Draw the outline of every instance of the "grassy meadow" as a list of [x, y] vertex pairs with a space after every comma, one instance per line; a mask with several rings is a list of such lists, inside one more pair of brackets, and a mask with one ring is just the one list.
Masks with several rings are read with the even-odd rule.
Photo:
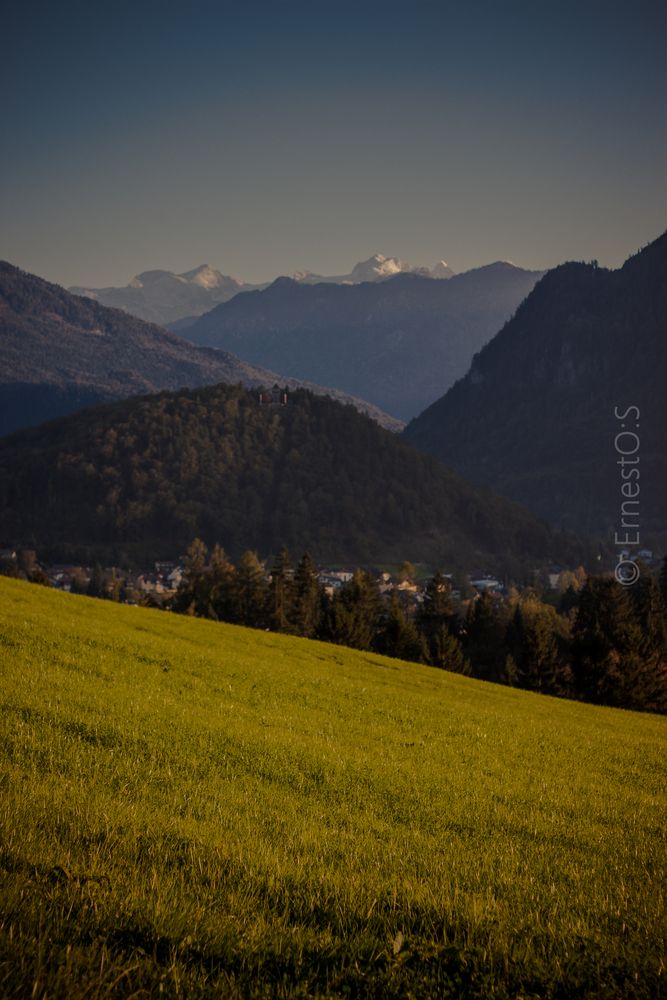
[[468, 998], [657, 998], [665, 995], [665, 762], [667, 719], [545, 698], [339, 647], [68, 595], [0, 577], [0, 996], [74, 999], [106, 996]]

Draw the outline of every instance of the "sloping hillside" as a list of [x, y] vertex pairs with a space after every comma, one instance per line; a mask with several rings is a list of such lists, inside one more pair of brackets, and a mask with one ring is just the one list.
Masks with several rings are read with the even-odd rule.
[[260, 405], [256, 393], [221, 385], [111, 404], [0, 440], [0, 503], [4, 544], [29, 543], [40, 550], [119, 561], [175, 558], [198, 535], [209, 544], [220, 542], [233, 557], [249, 547], [267, 555], [286, 543], [294, 552], [308, 550], [316, 560], [368, 564], [409, 558], [447, 567], [490, 567], [521, 576], [525, 570], [555, 560], [575, 565], [584, 558], [579, 545], [560, 537], [519, 507], [468, 484], [349, 406], [300, 390], [290, 394], [287, 406]]
[[[620, 493], [623, 483], [640, 482], [641, 488], [638, 518], [644, 540], [655, 539], [656, 545], [665, 546], [664, 501], [667, 489], [667, 233], [614, 271], [583, 264], [566, 264], [545, 275], [505, 328], [477, 355], [467, 376], [407, 427], [405, 438], [466, 476], [524, 504], [552, 522], [586, 534], [599, 533], [611, 540], [616, 530], [622, 536], [621, 505], [633, 492]], [[625, 479], [634, 460], [641, 478]], [[618, 465], [626, 453], [626, 469]]]
[[[223, 351], [197, 348], [176, 335], [117, 310], [74, 295], [6, 263], [0, 261], [0, 434], [6, 434], [20, 427], [33, 425], [98, 402], [166, 389], [222, 383], [270, 387], [275, 381], [294, 387], [304, 382], [255, 367]], [[400, 430], [400, 422], [379, 412], [376, 408], [337, 391], [308, 384], [313, 391], [324, 392], [352, 403], [393, 430]]]
[[558, 701], [345, 649], [66, 595], [0, 578], [0, 675], [4, 694], [0, 724], [0, 991], [4, 997], [47, 996], [60, 1000], [108, 996], [365, 996], [486, 1000], [520, 996], [648, 1000], [664, 997], [665, 719]]

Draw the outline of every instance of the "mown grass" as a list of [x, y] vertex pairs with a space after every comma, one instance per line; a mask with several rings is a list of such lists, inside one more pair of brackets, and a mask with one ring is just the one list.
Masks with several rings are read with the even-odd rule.
[[665, 719], [558, 701], [338, 647], [66, 595], [11, 580], [0, 580], [1, 738], [0, 807], [0, 995], [8, 997], [189, 996], [326, 996], [511, 998], [656, 998], [664, 994]]

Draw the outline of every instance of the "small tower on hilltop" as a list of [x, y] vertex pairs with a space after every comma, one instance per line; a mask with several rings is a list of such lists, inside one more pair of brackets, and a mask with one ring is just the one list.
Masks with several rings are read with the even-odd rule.
[[288, 395], [287, 388], [282, 389], [275, 383], [271, 390], [261, 390], [259, 394], [259, 401], [260, 405], [268, 405], [272, 406], [287, 405], [288, 399]]

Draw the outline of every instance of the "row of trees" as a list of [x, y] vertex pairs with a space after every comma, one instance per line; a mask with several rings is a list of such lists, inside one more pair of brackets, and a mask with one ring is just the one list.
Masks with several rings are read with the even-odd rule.
[[218, 545], [209, 554], [203, 542], [196, 540], [188, 551], [183, 582], [170, 607], [178, 612], [327, 641], [465, 672], [471, 671], [456, 635], [455, 614], [448, 581], [439, 575], [429, 584], [422, 609], [416, 617], [410, 616], [396, 593], [392, 593], [388, 601], [383, 601], [371, 574], [359, 569], [331, 598], [319, 582], [316, 565], [306, 553], [294, 568], [287, 548], [281, 548], [268, 578], [255, 552], [244, 552], [237, 565], [232, 564]]
[[624, 708], [663, 712], [667, 710], [667, 593], [650, 574], [645, 574], [631, 587], [623, 587], [611, 577], [589, 577], [578, 592], [569, 591], [562, 598], [559, 610], [529, 594], [505, 601], [484, 594], [470, 606], [466, 622], [467, 634], [462, 645], [472, 663], [475, 676], [540, 692]]
[[[428, 582], [416, 607], [395, 591], [383, 597], [370, 573], [360, 570], [330, 597], [320, 584], [315, 564], [306, 553], [294, 568], [286, 547], [279, 552], [269, 575], [255, 553], [246, 551], [235, 566], [218, 545], [209, 553], [204, 543], [196, 539], [188, 551], [183, 582], [168, 606], [177, 612], [327, 641], [422, 663], [529, 690], [619, 707], [667, 712], [667, 558], [658, 580], [645, 570], [632, 587], [623, 587], [610, 577], [586, 577], [583, 572], [569, 575], [556, 607], [530, 589], [504, 597], [486, 593], [467, 602], [454, 602], [448, 580], [439, 573]], [[116, 600], [137, 599], [125, 589], [124, 581], [96, 566], [89, 580], [72, 581], [73, 590]], [[24, 551], [0, 570], [45, 584], [49, 582], [32, 551]]]
[[371, 575], [360, 569], [330, 597], [320, 585], [314, 563], [306, 553], [294, 568], [286, 548], [279, 552], [268, 578], [255, 552], [246, 552], [235, 566], [218, 545], [210, 553], [198, 539], [189, 548], [183, 582], [171, 606], [176, 611], [326, 641], [427, 664], [524, 689], [622, 707], [658, 711], [667, 711], [667, 559], [659, 582], [646, 571], [633, 587], [623, 587], [610, 577], [591, 577], [568, 588], [557, 608], [541, 600], [533, 590], [503, 598], [486, 593], [462, 606], [454, 603], [448, 579], [438, 574], [428, 582], [419, 605], [411, 610], [395, 591], [383, 599]]

